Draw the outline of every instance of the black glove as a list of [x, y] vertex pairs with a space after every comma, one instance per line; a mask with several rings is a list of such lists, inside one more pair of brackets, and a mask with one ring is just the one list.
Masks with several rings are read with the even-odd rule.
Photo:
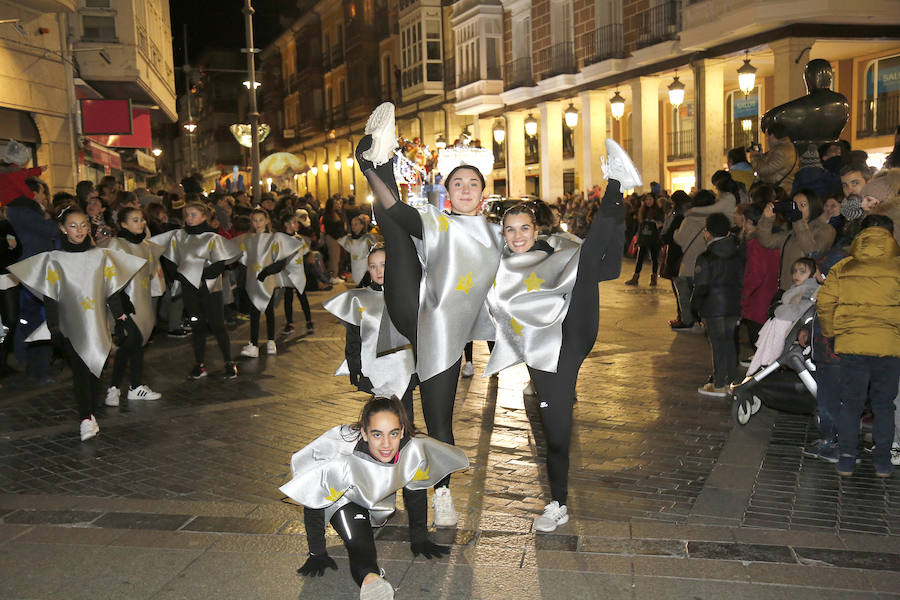
[[359, 378], [357, 385], [358, 390], [368, 393], [373, 393], [373, 385], [368, 377], [363, 376]]
[[599, 212], [606, 216], [614, 217], [617, 222], [624, 222], [625, 216], [625, 209], [619, 181], [610, 178], [599, 207]]
[[296, 572], [303, 576], [308, 576], [315, 577], [324, 575], [325, 571], [329, 568], [337, 570], [337, 565], [333, 559], [327, 554], [313, 555], [309, 556], [305, 563]]
[[420, 542], [415, 542], [411, 544], [411, 550], [415, 557], [421, 554], [427, 559], [439, 558], [450, 553], [450, 547], [436, 544], [427, 539]]
[[368, 169], [374, 170], [374, 166], [372, 162], [362, 156], [362, 154], [370, 149], [373, 141], [372, 136], [367, 134], [359, 141], [355, 149], [355, 158], [357, 166], [362, 172]]
[[257, 280], [261, 282], [262, 282], [267, 278], [269, 274], [268, 273], [265, 269], [263, 269], [258, 273], [257, 278]]

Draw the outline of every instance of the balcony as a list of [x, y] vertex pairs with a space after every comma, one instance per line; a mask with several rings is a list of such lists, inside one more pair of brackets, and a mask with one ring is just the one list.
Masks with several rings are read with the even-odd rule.
[[606, 25], [583, 35], [581, 39], [584, 62], [585, 66], [609, 59], [625, 57], [622, 24]]
[[339, 127], [347, 123], [347, 110], [345, 105], [339, 105], [331, 108], [330, 110], [326, 109], [323, 116], [323, 129], [326, 131]]
[[683, 129], [678, 131], [672, 131], [667, 133], [667, 160], [672, 161], [693, 158], [695, 150], [695, 138], [693, 129]]
[[532, 68], [532, 62], [531, 57], [523, 57], [507, 63], [504, 73], [504, 90], [506, 91], [520, 87], [531, 87], [535, 85]]
[[330, 58], [329, 62], [330, 66], [329, 70], [335, 69], [344, 62], [344, 50], [342, 44], [336, 44], [331, 47], [329, 52]]
[[573, 42], [562, 42], [536, 52], [534, 68], [536, 73], [540, 74], [539, 78], [544, 79], [562, 74], [573, 74], [577, 72]]
[[644, 48], [665, 41], [676, 39], [681, 28], [681, 4], [679, 0], [669, 0], [664, 3], [645, 11], [637, 15], [639, 31], [637, 42], [637, 48]]
[[900, 92], [892, 92], [881, 95], [876, 99], [866, 99], [859, 102], [858, 108], [857, 137], [869, 137], [887, 135], [892, 135], [900, 123]]

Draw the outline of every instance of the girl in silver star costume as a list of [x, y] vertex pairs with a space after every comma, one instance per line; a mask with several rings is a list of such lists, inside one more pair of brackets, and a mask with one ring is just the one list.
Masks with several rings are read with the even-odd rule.
[[162, 396], [143, 383], [143, 369], [144, 347], [152, 334], [156, 319], [153, 297], [162, 295], [165, 290], [165, 284], [159, 268], [159, 259], [163, 249], [146, 238], [146, 223], [142, 210], [137, 208], [120, 209], [117, 217], [119, 229], [118, 237], [107, 239], [103, 246], [113, 250], [120, 251], [145, 260], [146, 262], [121, 293], [129, 318], [116, 324], [119, 341], [114, 359], [111, 378], [105, 401], [107, 406], [119, 406], [120, 388], [127, 369], [130, 375], [130, 385], [127, 396], [128, 400], [157, 400]]
[[396, 491], [401, 490], [408, 515], [411, 550], [414, 556], [421, 554], [427, 559], [450, 553], [449, 547], [435, 544], [427, 536], [427, 490], [448, 474], [468, 467], [468, 459], [463, 451], [428, 437], [417, 435], [398, 398], [375, 397], [364, 405], [357, 423], [333, 427], [291, 458], [292, 480], [279, 489], [286, 495], [304, 506], [304, 521], [309, 552], [308, 559], [297, 572], [305, 576], [322, 576], [328, 568], [337, 569], [336, 563], [327, 553], [325, 542], [325, 524], [329, 521], [346, 546], [352, 576], [360, 589], [360, 600], [388, 600], [393, 598], [393, 588], [383, 578], [377, 560], [373, 526], [380, 527], [395, 510]]
[[111, 311], [118, 329], [129, 318], [119, 292], [147, 261], [121, 252], [93, 246], [88, 218], [77, 205], [62, 209], [57, 221], [64, 236], [61, 249], [39, 254], [9, 266], [9, 270], [22, 284], [43, 301], [51, 341], [62, 350], [72, 371], [74, 392], [78, 405], [81, 441], [85, 441], [99, 434], [99, 427], [93, 413], [100, 390], [99, 378], [112, 346], [112, 339], [106, 307]]
[[[416, 361], [424, 419], [430, 436], [453, 444], [452, 417], [464, 345], [472, 339], [493, 339], [493, 328], [484, 301], [499, 263], [501, 243], [498, 227], [479, 214], [485, 180], [476, 167], [462, 165], [450, 172], [445, 180], [452, 211], [445, 213], [428, 204], [420, 211], [401, 201], [394, 177], [391, 148], [395, 146], [393, 105], [385, 103], [376, 108], [366, 125], [366, 132], [356, 149], [357, 164], [367, 179], [376, 198], [375, 215], [387, 247], [385, 298], [389, 313], [398, 331], [411, 342]], [[434, 501], [436, 526], [455, 526], [457, 519], [448, 487], [449, 478], [438, 486]]]
[[[351, 384], [360, 390], [380, 396], [399, 396], [411, 422], [413, 418], [412, 392], [416, 384], [412, 352], [407, 347], [409, 342], [394, 329], [386, 309], [383, 290], [386, 253], [383, 245], [379, 244], [370, 251], [367, 258], [368, 271], [359, 288], [349, 290], [331, 299], [322, 306], [340, 319], [346, 327], [345, 361], [334, 375], [349, 375]], [[390, 346], [383, 351], [379, 350], [379, 339], [388, 336], [382, 346]]]
[[624, 210], [618, 180], [610, 179], [601, 204], [582, 244], [566, 236], [554, 235], [539, 239], [540, 224], [535, 216], [534, 203], [524, 203], [508, 209], [503, 218], [503, 233], [506, 244], [488, 301], [497, 330], [496, 343], [485, 372], [486, 376], [520, 362], [525, 362], [538, 397], [547, 450], [546, 461], [552, 499], [535, 523], [536, 531], [551, 531], [568, 521], [567, 496], [568, 467], [576, 383], [580, 367], [596, 340], [599, 323], [598, 282], [614, 279], [620, 274], [624, 233]]
[[284, 305], [285, 325], [281, 335], [290, 335], [295, 329], [293, 323], [293, 297], [296, 292], [307, 324], [306, 335], [314, 334], [314, 329], [309, 302], [305, 291], [307, 283], [305, 268], [305, 257], [310, 253], [310, 247], [305, 238], [298, 233], [299, 223], [297, 216], [293, 213], [284, 213], [281, 218], [282, 228], [285, 234], [301, 243], [301, 248], [296, 255], [300, 260], [299, 264], [301, 268], [294, 270], [289, 274], [282, 273], [282, 282], [284, 286]]
[[340, 238], [337, 243], [350, 254], [351, 273], [355, 284], [359, 284], [368, 269], [367, 259], [370, 249], [376, 245], [377, 241], [374, 235], [366, 231], [366, 220], [360, 215], [356, 215], [350, 222], [350, 233]]

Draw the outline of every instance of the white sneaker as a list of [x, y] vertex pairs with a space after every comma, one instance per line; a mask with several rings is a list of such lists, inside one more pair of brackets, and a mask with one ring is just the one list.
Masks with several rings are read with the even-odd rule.
[[463, 378], [469, 378], [473, 377], [474, 373], [474, 366], [472, 362], [467, 361], [463, 366], [461, 372]]
[[389, 102], [381, 103], [370, 115], [365, 126], [365, 133], [372, 135], [372, 144], [370, 148], [361, 154], [364, 158], [372, 162], [375, 167], [393, 160], [394, 149], [398, 148], [397, 137], [395, 130], [395, 106]]
[[359, 600], [392, 600], [394, 597], [394, 590], [390, 583], [381, 577], [367, 584], [363, 584], [360, 589]]
[[259, 349], [255, 344], [248, 344], [243, 347], [239, 356], [252, 358], [257, 358], [259, 353]]
[[97, 434], [100, 431], [98, 423], [95, 416], [91, 414], [91, 421], [95, 431]]
[[141, 385], [135, 388], [129, 388], [127, 396], [127, 400], [157, 400], [161, 398], [161, 394], [154, 391], [145, 385]]
[[434, 497], [432, 502], [434, 511], [434, 527], [453, 527], [457, 525], [458, 520], [449, 489], [445, 486], [435, 489]]
[[525, 387], [523, 389], [523, 395], [530, 396], [534, 396], [536, 393], [533, 384], [531, 380], [529, 380]]
[[107, 391], [106, 397], [104, 402], [106, 406], [114, 407], [119, 406], [120, 402], [120, 391], [118, 387], [114, 386], [110, 386]]
[[86, 441], [94, 437], [98, 434], [99, 428], [93, 418], [87, 419], [83, 419], [80, 423], [80, 435], [81, 441]]
[[542, 532], [552, 532], [559, 526], [568, 522], [569, 518], [566, 505], [560, 506], [558, 502], [554, 500], [550, 504], [546, 505], [543, 514], [534, 520], [534, 530]]
[[605, 142], [607, 153], [607, 158], [605, 161], [601, 156], [601, 167], [604, 179], [614, 179], [620, 182], [620, 187], [622, 191], [629, 190], [642, 185], [641, 177], [636, 168], [632, 160], [624, 149], [616, 142], [612, 138], [607, 138]]
[[345, 283], [343, 279], [340, 278], [335, 276], [336, 277], [332, 277], [330, 281], [332, 285], [336, 285], [338, 284]]
[[891, 463], [896, 466], [900, 466], [900, 444], [896, 443], [892, 445], [891, 452]]
[[277, 351], [276, 342], [273, 340], [269, 340], [267, 343], [267, 354], [272, 355], [277, 355]]

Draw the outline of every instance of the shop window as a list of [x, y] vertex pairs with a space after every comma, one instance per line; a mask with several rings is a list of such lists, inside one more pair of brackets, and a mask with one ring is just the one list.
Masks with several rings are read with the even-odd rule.
[[858, 112], [857, 134], [861, 137], [888, 135], [893, 134], [895, 130], [900, 124], [900, 54], [889, 57], [877, 59], [869, 63], [865, 71], [865, 88]]
[[751, 142], [760, 140], [759, 129], [759, 108], [760, 88], [758, 87], [750, 94], [746, 96], [739, 90], [730, 91], [726, 96], [725, 117], [725, 141], [726, 151], [733, 148], [749, 146]]

